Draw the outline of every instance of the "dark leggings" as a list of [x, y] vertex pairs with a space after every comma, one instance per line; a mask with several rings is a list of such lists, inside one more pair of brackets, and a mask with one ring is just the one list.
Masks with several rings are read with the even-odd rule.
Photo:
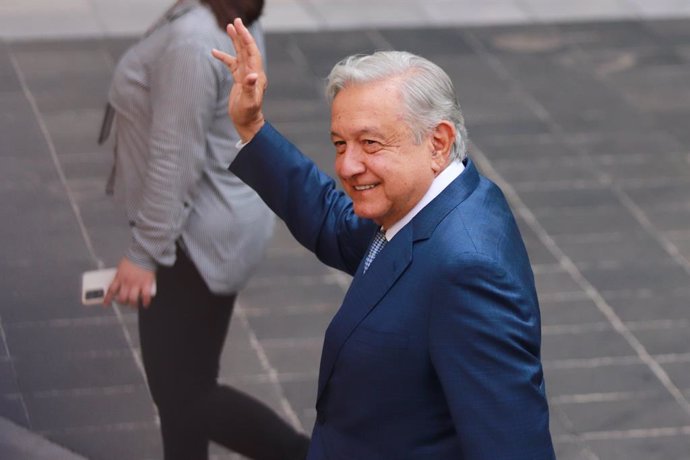
[[249, 458], [260, 460], [305, 460], [310, 439], [289, 425], [271, 409], [257, 400], [231, 387], [218, 385], [219, 362], [235, 300], [236, 295], [219, 296], [210, 292], [194, 265], [184, 253], [178, 249], [176, 264], [171, 267], [160, 267], [157, 272], [157, 294], [148, 308], [139, 308], [139, 331], [144, 365], [151, 394], [159, 412], [165, 460], [204, 460], [208, 458], [209, 439]]

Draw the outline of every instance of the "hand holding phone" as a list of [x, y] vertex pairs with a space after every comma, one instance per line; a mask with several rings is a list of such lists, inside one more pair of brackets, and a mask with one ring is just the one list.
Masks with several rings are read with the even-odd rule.
[[[117, 268], [102, 269], [87, 271], [82, 274], [81, 301], [83, 305], [94, 305], [103, 304], [104, 299], [109, 287], [113, 280], [117, 272]], [[154, 282], [151, 291], [151, 297], [155, 296], [156, 292], [156, 286]]]
[[82, 274], [82, 279], [81, 300], [83, 305], [91, 305], [102, 304], [104, 298], [109, 286], [113, 279], [116, 273], [116, 268], [108, 268], [97, 270], [87, 271]]

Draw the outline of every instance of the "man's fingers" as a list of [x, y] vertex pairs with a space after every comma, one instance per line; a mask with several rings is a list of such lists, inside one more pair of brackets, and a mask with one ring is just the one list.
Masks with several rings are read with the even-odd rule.
[[242, 46], [240, 41], [236, 30], [233, 24], [228, 24], [226, 28], [227, 35], [229, 36], [232, 42], [235, 52], [236, 56], [239, 56], [240, 52]]
[[251, 58], [255, 58], [260, 55], [260, 53], [257, 47], [254, 39], [248, 29], [244, 25], [240, 17], [234, 20], [233, 34], [239, 37], [239, 41], [241, 44], [242, 51], [246, 53], [247, 57]]
[[236, 67], [236, 58], [227, 53], [226, 53], [215, 48], [211, 50], [213, 57], [224, 63], [232, 72], [233, 67]]
[[249, 30], [244, 25], [240, 18], [235, 18], [232, 29], [229, 29], [229, 33], [233, 39], [233, 43], [238, 56], [241, 56], [245, 65], [253, 71], [260, 71], [262, 68], [262, 62], [261, 53], [254, 39]]

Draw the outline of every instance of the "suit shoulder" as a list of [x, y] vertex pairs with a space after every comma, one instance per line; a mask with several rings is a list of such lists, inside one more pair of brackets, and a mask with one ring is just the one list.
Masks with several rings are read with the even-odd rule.
[[446, 263], [456, 268], [460, 265], [503, 265], [512, 257], [526, 257], [523, 240], [512, 212], [500, 189], [490, 181], [483, 179], [476, 191], [444, 217], [431, 235], [428, 245], [438, 249], [438, 253]]

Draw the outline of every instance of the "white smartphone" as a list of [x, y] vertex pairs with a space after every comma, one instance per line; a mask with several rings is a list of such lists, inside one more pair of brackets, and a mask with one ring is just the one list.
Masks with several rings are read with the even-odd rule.
[[[93, 305], [102, 304], [106, 293], [117, 271], [117, 268], [107, 268], [105, 269], [93, 270], [84, 272], [82, 275], [81, 301], [83, 305]], [[151, 291], [151, 295], [155, 297], [156, 291], [156, 286], [154, 282]]]
[[83, 305], [91, 305], [102, 304], [104, 298], [109, 286], [113, 279], [116, 273], [116, 268], [109, 268], [105, 269], [87, 271], [82, 274], [82, 279], [81, 300]]

